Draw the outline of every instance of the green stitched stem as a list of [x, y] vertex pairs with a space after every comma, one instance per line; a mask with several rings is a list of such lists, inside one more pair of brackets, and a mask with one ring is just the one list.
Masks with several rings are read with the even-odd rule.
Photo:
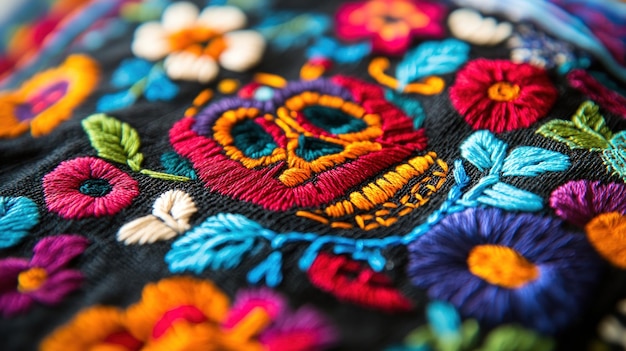
[[129, 90], [136, 98], [140, 97], [143, 93], [147, 85], [148, 80], [148, 76], [145, 76], [130, 87]]
[[139, 173], [144, 174], [154, 178], [173, 181], [182, 181], [180, 182], [188, 181], [191, 179], [190, 178], [182, 176], [173, 175], [165, 173], [158, 172], [146, 169], [141, 169]]

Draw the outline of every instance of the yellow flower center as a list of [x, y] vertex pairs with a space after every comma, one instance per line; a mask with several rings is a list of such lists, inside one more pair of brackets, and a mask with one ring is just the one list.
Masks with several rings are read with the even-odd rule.
[[526, 259], [516, 251], [506, 246], [494, 245], [480, 245], [473, 248], [468, 257], [467, 262], [470, 272], [491, 284], [500, 286], [506, 288], [519, 288], [536, 279], [539, 275], [539, 271], [537, 267]]
[[502, 81], [504, 82], [498, 82], [492, 85], [488, 90], [488, 94], [490, 99], [497, 101], [511, 101], [516, 99], [519, 95], [520, 91], [520, 87], [517, 85], [512, 85], [511, 83]]
[[28, 292], [36, 290], [41, 287], [46, 280], [48, 276], [46, 270], [42, 268], [32, 268], [22, 272], [18, 276], [18, 292]]

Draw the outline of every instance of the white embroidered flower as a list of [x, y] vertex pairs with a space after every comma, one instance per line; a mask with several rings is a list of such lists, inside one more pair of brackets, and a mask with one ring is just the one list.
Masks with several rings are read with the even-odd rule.
[[200, 12], [194, 4], [187, 2], [180, 2], [171, 5], [164, 11], [161, 22], [146, 22], [136, 29], [131, 49], [135, 55], [152, 61], [165, 59], [164, 66], [169, 78], [207, 83], [214, 79], [219, 71], [219, 65], [229, 70], [239, 72], [247, 70], [259, 62], [265, 48], [265, 40], [258, 32], [251, 30], [238, 30], [246, 26], [246, 16], [240, 9], [230, 6], [210, 6]]
[[496, 45], [500, 43], [511, 35], [513, 28], [511, 24], [507, 22], [498, 23], [495, 19], [490, 17], [484, 18], [479, 12], [469, 9], [459, 9], [450, 14], [448, 21], [448, 25], [452, 34], [458, 38], [476, 45], [483, 45], [487, 46]]

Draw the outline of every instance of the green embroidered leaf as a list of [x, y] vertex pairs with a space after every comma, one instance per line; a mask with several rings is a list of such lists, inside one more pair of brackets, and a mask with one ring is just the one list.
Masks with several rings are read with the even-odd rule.
[[521, 327], [509, 325], [505, 325], [494, 329], [487, 337], [482, 347], [477, 350], [480, 351], [548, 351], [554, 349], [554, 343], [552, 339], [540, 336], [539, 334]]
[[590, 127], [583, 130], [579, 129], [575, 123], [569, 121], [559, 120], [552, 120], [540, 127], [537, 131], [539, 134], [565, 144], [572, 149], [586, 149], [593, 151], [604, 150], [610, 146], [609, 142], [600, 134], [593, 132]]
[[98, 151], [98, 156], [115, 162], [128, 164], [133, 171], [140, 171], [143, 159], [143, 155], [139, 152], [140, 142], [140, 138], [136, 130], [128, 124], [103, 114], [94, 114], [82, 121], [83, 128], [88, 135], [91, 145]]
[[609, 172], [622, 178], [626, 183], [626, 150], [620, 149], [609, 149], [603, 151], [602, 156], [603, 161], [607, 168]]
[[572, 120], [576, 126], [578, 128], [591, 134], [598, 134], [606, 140], [612, 139], [613, 135], [612, 131], [607, 127], [604, 118], [599, 112], [599, 107], [590, 101], [586, 101], [581, 105], [576, 113], [572, 118]]

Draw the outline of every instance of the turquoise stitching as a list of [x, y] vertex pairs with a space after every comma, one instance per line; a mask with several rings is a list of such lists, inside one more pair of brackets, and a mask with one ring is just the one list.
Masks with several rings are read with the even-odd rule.
[[28, 234], [29, 230], [39, 223], [39, 215], [37, 206], [31, 199], [24, 197], [0, 197], [0, 248], [6, 248], [17, 244]]
[[349, 255], [355, 260], [366, 261], [374, 271], [382, 271], [388, 263], [381, 251], [385, 248], [402, 245], [407, 245], [426, 233], [448, 215], [476, 206], [490, 206], [519, 211], [537, 211], [543, 207], [542, 199], [537, 195], [501, 182], [499, 177], [503, 175], [535, 176], [543, 173], [566, 170], [570, 164], [568, 156], [556, 152], [533, 147], [517, 147], [507, 157], [506, 152], [508, 145], [487, 131], [479, 131], [470, 136], [461, 146], [461, 154], [469, 162], [487, 174], [479, 179], [473, 187], [465, 191], [471, 181], [466, 172], [462, 160], [455, 160], [453, 172], [455, 182], [442, 205], [427, 217], [425, 222], [417, 226], [410, 232], [402, 236], [397, 235], [378, 239], [357, 239], [331, 235], [321, 236], [311, 233], [290, 232], [280, 233], [264, 228], [254, 221], [237, 214], [220, 214], [210, 217], [174, 242], [171, 249], [164, 258], [172, 274], [190, 271], [198, 274], [208, 267], [212, 269], [231, 269], [239, 265], [247, 255], [255, 255], [268, 246], [272, 251], [267, 257], [248, 273], [247, 278], [250, 283], [260, 283], [263, 279], [268, 286], [277, 286], [282, 280], [282, 248], [290, 244], [308, 244], [298, 261], [298, 267], [303, 271], [308, 270], [321, 250], [330, 245], [334, 253]]

